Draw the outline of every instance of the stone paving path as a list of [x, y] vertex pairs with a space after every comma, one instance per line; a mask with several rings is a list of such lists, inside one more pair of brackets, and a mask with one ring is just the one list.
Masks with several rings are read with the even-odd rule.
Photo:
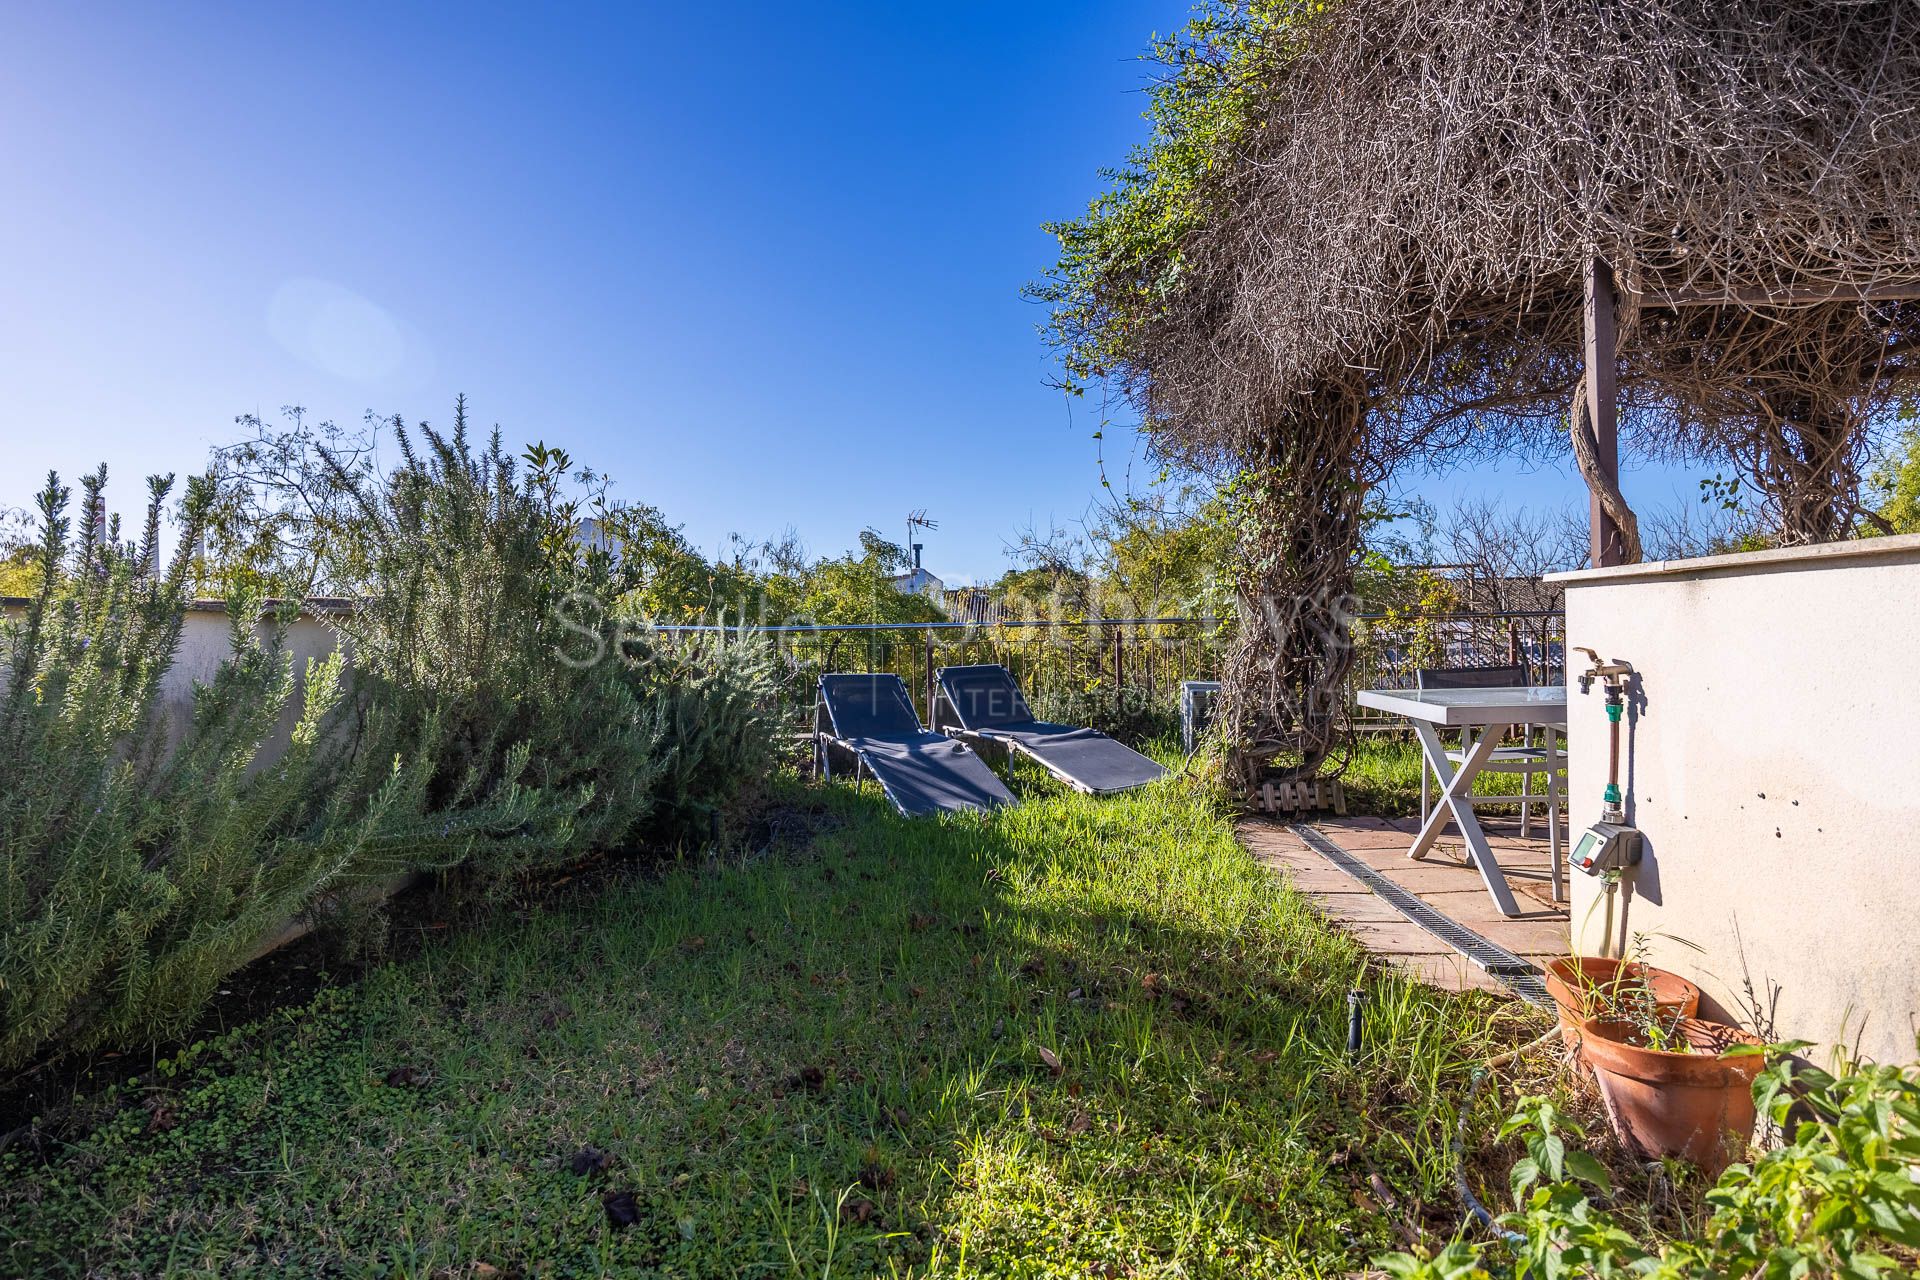
[[[1405, 857], [1418, 823], [1413, 819], [1390, 820], [1361, 816], [1322, 819], [1310, 823], [1332, 842], [1453, 919], [1509, 951], [1539, 963], [1568, 951], [1568, 908], [1552, 903], [1545, 836], [1521, 840], [1517, 820], [1482, 818], [1498, 862], [1525, 911], [1514, 919], [1500, 915], [1457, 839], [1443, 836], [1434, 853], [1419, 863]], [[1282, 821], [1249, 817], [1238, 824], [1239, 839], [1256, 861], [1288, 879], [1326, 915], [1382, 959], [1446, 990], [1506, 990], [1498, 981], [1451, 949], [1309, 846]]]

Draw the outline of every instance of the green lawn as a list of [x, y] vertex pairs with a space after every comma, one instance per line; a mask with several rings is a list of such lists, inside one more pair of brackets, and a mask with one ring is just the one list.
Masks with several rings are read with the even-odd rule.
[[[1402, 1242], [1368, 1181], [1382, 1178], [1408, 1218], [1445, 1233], [1457, 1219], [1444, 1140], [1472, 1061], [1546, 1026], [1483, 997], [1454, 999], [1363, 969], [1362, 955], [1244, 857], [1211, 797], [1176, 783], [1097, 802], [1027, 781], [1028, 803], [989, 818], [911, 823], [894, 818], [872, 788], [779, 786], [772, 847], [552, 893], [442, 932], [410, 958], [176, 1057], [149, 1081], [81, 1107], [51, 1139], [0, 1154], [0, 1272], [7, 1275], [368, 1274], [404, 1276], [1332, 1275]], [[1366, 1048], [1356, 1062], [1345, 1055], [1348, 987], [1366, 985]]]

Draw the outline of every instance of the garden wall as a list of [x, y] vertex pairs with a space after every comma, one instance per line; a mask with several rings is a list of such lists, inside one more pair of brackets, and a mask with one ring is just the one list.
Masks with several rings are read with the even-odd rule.
[[[230, 650], [230, 629], [223, 601], [194, 601], [186, 614], [177, 659], [162, 683], [162, 699], [172, 737], [177, 738], [191, 714], [194, 684], [210, 680]], [[304, 676], [307, 661], [332, 653], [339, 639], [334, 631], [313, 612], [305, 612], [288, 630], [286, 648], [294, 657], [296, 678]], [[282, 715], [278, 729], [256, 762], [262, 766], [277, 758], [286, 747], [299, 716], [300, 700], [297, 695]], [[0, 598], [0, 617], [9, 620], [22, 616], [26, 602], [11, 598]]]
[[1566, 588], [1572, 816], [1575, 832], [1597, 819], [1606, 776], [1607, 732], [1601, 685], [1583, 695], [1575, 678], [1586, 663], [1576, 645], [1634, 665], [1621, 765], [1629, 819], [1646, 833], [1646, 857], [1611, 904], [1600, 881], [1574, 873], [1572, 919], [1576, 949], [1589, 954], [1642, 933], [1651, 960], [1701, 982], [1709, 1015], [1745, 1022], [1744, 982], [1763, 995], [1777, 983], [1779, 1036], [1852, 1044], [1879, 1061], [1912, 1061], [1920, 1009], [1920, 535], [1558, 574]]

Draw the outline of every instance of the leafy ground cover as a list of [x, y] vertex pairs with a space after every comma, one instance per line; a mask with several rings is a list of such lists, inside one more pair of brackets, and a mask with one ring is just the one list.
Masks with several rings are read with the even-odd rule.
[[[1366, 969], [1363, 954], [1236, 848], [1226, 816], [1204, 790], [1173, 783], [1098, 802], [1025, 780], [1027, 803], [989, 818], [910, 823], [893, 817], [875, 791], [782, 783], [758, 846], [495, 908], [485, 919], [441, 931], [407, 958], [178, 1054], [155, 1070], [21, 1134], [0, 1157], [0, 1273], [25, 1275], [366, 1274], [393, 1275], [1285, 1275], [1350, 1273], [1422, 1227], [1447, 1235], [1458, 1221], [1445, 1142], [1472, 1063], [1544, 1029], [1518, 1006], [1436, 993]], [[1365, 987], [1363, 1051], [1347, 1055], [1347, 991]]]

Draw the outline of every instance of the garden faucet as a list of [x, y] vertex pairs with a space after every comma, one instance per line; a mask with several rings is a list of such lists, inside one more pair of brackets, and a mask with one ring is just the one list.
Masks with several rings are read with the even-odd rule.
[[1631, 664], [1621, 660], [1603, 661], [1594, 649], [1576, 645], [1576, 651], [1586, 654], [1590, 660], [1590, 666], [1578, 678], [1582, 693], [1589, 693], [1594, 679], [1601, 678], [1610, 691], [1617, 690], [1625, 677], [1634, 674]]
[[[1589, 692], [1596, 677], [1604, 682], [1606, 710], [1609, 725], [1609, 754], [1608, 779], [1603, 798], [1602, 826], [1625, 824], [1623, 796], [1619, 783], [1620, 748], [1620, 729], [1625, 703], [1625, 677], [1635, 674], [1631, 665], [1623, 660], [1602, 661], [1594, 649], [1576, 646], [1577, 651], [1585, 653], [1591, 661], [1588, 669], [1578, 678], [1583, 695]], [[1601, 834], [1601, 827], [1594, 827], [1592, 833]], [[1584, 869], [1595, 870], [1594, 865], [1590, 862]]]

